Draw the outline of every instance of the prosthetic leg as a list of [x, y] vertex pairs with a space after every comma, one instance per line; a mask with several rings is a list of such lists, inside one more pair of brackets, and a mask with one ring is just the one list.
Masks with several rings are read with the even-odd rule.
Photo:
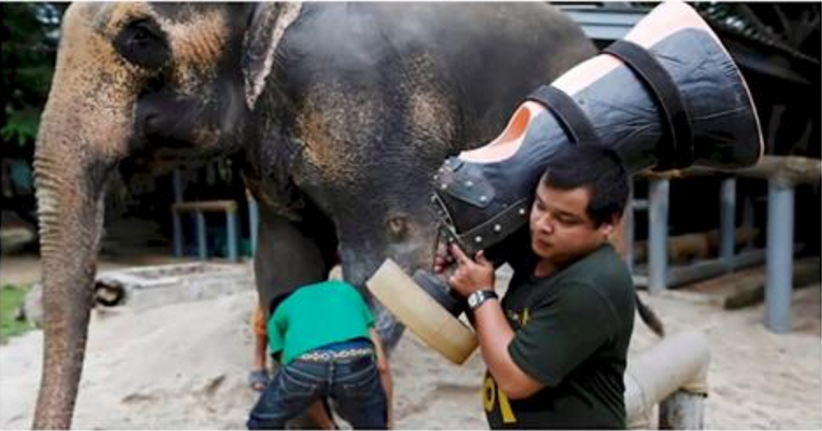
[[[763, 147], [758, 119], [744, 79], [716, 35], [693, 9], [685, 4], [665, 2], [654, 9], [627, 36], [608, 47], [603, 53], [574, 67], [551, 84], [537, 89], [518, 107], [501, 136], [483, 147], [447, 159], [436, 175], [432, 199], [442, 223], [442, 239], [457, 243], [470, 256], [482, 249], [495, 266], [507, 262], [516, 269], [526, 266], [522, 252], [528, 252], [528, 243], [517, 239], [527, 232], [527, 222], [536, 185], [552, 155], [568, 145], [603, 145], [616, 149], [630, 173], [649, 168], [662, 171], [694, 165], [725, 169], [749, 167], [760, 159]], [[397, 317], [432, 347], [458, 364], [465, 360], [477, 344], [467, 327], [443, 337], [441, 323], [429, 328], [431, 322], [449, 321], [456, 325], [465, 304], [449, 293], [447, 285], [435, 275], [419, 271], [412, 280], [402, 280], [387, 266], [380, 269], [368, 284], [373, 294], [395, 314], [411, 291], [429, 296], [437, 306], [425, 305], [398, 313]]]

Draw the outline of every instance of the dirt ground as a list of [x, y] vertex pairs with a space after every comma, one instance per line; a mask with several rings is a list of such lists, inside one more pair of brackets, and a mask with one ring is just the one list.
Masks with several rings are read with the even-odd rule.
[[[245, 418], [257, 395], [245, 386], [254, 341], [247, 323], [256, 297], [252, 290], [215, 299], [166, 305], [137, 313], [123, 307], [93, 312], [87, 356], [74, 418], [75, 429], [151, 429], [244, 428]], [[822, 341], [820, 284], [794, 292], [792, 332], [779, 336], [763, 327], [764, 304], [733, 311], [724, 310], [704, 299], [704, 295], [678, 290], [652, 296], [641, 294], [664, 320], [670, 333], [685, 330], [703, 330], [710, 342], [711, 360], [705, 426], [714, 429], [822, 429], [822, 384]], [[395, 416], [398, 429], [486, 429], [479, 393], [483, 365], [477, 353], [462, 367], [452, 365], [408, 332], [390, 358], [395, 380]], [[0, 429], [26, 428], [30, 426], [39, 379], [43, 332], [35, 330], [0, 347]], [[35, 261], [10, 262], [5, 258], [0, 267], [0, 281], [21, 283], [33, 281], [39, 272]], [[634, 354], [653, 345], [657, 339], [638, 320], [631, 349]], [[118, 262], [102, 263], [100, 269], [114, 268]]]

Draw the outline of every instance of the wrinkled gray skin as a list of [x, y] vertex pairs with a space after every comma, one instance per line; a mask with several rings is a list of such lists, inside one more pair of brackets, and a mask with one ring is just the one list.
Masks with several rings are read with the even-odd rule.
[[[43, 261], [45, 346], [43, 371], [34, 424], [36, 428], [69, 428], [84, 356], [107, 182], [130, 162], [160, 172], [218, 157], [230, 157], [242, 164], [248, 187], [260, 203], [262, 218], [255, 268], [259, 293], [265, 303], [281, 290], [326, 278], [337, 253], [342, 257], [344, 278], [360, 288], [385, 258], [391, 257], [409, 271], [431, 265], [436, 225], [428, 201], [431, 176], [447, 156], [493, 139], [524, 95], [594, 53], [594, 47], [569, 20], [545, 4], [343, 4], [339, 3], [281, 4], [129, 4], [76, 3], [65, 14], [55, 74], [37, 142], [35, 166]], [[391, 346], [398, 340], [401, 328], [379, 309], [379, 329]]]

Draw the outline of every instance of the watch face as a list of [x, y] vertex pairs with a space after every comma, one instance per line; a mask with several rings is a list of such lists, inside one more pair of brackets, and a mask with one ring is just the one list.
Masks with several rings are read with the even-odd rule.
[[476, 306], [479, 300], [479, 296], [477, 292], [473, 292], [475, 293], [470, 294], [468, 298], [468, 305], [472, 308]]

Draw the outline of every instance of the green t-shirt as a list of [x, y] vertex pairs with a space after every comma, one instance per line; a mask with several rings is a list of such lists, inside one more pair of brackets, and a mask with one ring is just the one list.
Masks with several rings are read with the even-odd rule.
[[491, 373], [486, 373], [483, 389], [483, 400], [489, 424], [492, 428], [583, 428], [594, 429], [626, 427], [624, 399], [624, 374], [627, 352], [632, 332], [635, 308], [635, 289], [629, 270], [610, 244], [606, 244], [559, 272], [547, 278], [530, 277], [511, 287], [501, 303], [508, 321], [515, 330], [515, 337], [507, 348], [513, 361], [531, 377], [546, 386], [527, 399], [511, 400], [498, 389]]
[[298, 289], [281, 303], [270, 318], [267, 327], [270, 353], [275, 354], [282, 351], [282, 364], [287, 364], [302, 354], [326, 345], [362, 337], [370, 339], [369, 329], [374, 323], [374, 317], [362, 296], [354, 287], [347, 283], [338, 281], [328, 281], [306, 286]]

